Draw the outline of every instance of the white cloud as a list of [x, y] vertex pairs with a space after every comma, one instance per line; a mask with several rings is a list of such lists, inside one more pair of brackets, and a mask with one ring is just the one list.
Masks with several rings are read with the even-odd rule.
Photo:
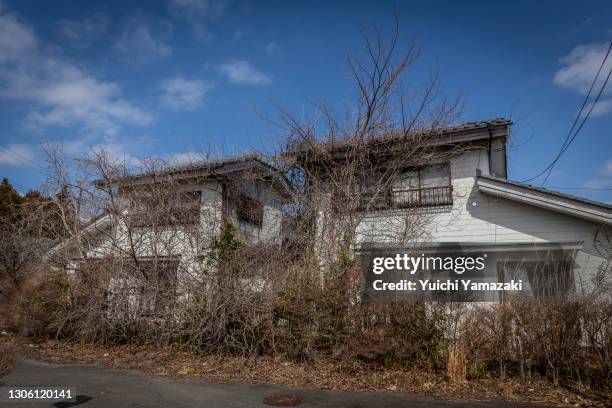
[[169, 0], [169, 6], [171, 11], [177, 14], [185, 14], [213, 19], [221, 17], [224, 13], [227, 7], [228, 1], [226, 0]]
[[193, 111], [199, 109], [203, 104], [203, 99], [206, 94], [212, 87], [212, 85], [201, 80], [188, 80], [180, 77], [164, 79], [158, 88], [162, 91], [161, 102], [162, 106], [170, 110], [177, 111]]
[[144, 145], [147, 143], [147, 139], [143, 137], [136, 137], [128, 140], [116, 139], [109, 139], [102, 143], [93, 146], [87, 153], [99, 153], [103, 151], [106, 152], [108, 158], [115, 163], [123, 163], [128, 167], [132, 168], [137, 167], [141, 164], [141, 158], [137, 157], [133, 152], [139, 152], [136, 154], [142, 154]]
[[173, 166], [187, 164], [205, 160], [204, 154], [192, 151], [187, 151], [189, 152], [185, 152], [175, 153], [171, 154], [166, 157], [168, 164]]
[[609, 159], [604, 165], [603, 172], [604, 174], [612, 176], [612, 159]]
[[595, 180], [591, 180], [584, 183], [583, 186], [587, 188], [598, 189], [608, 188], [612, 188], [612, 179], [597, 179]]
[[97, 155], [103, 155], [116, 164], [123, 163], [131, 168], [138, 167], [141, 163], [141, 158], [150, 147], [152, 140], [150, 136], [142, 135], [136, 135], [124, 136], [112, 135], [101, 138], [95, 137], [82, 137], [68, 141], [54, 142], [49, 143], [51, 148], [58, 149], [69, 158], [82, 157], [87, 157], [92, 158]]
[[607, 160], [602, 167], [601, 174], [603, 177], [598, 179], [590, 180], [584, 183], [582, 187], [598, 189], [603, 188], [612, 188], [612, 158]]
[[612, 111], [612, 99], [602, 99], [600, 98], [597, 103], [592, 109], [591, 112], [592, 103], [588, 104], [583, 111], [582, 117], [585, 116], [591, 110], [590, 116], [602, 116]]
[[[599, 68], [606, 54], [610, 43], [595, 43], [586, 45], [580, 45], [576, 47], [567, 55], [561, 58], [560, 62], [563, 66], [555, 74], [553, 81], [556, 85], [569, 89], [581, 95], [586, 95]], [[612, 66], [612, 58], [608, 58], [605, 65], [602, 70], [594, 89], [599, 89]], [[607, 87], [606, 94], [612, 93], [612, 87]]]
[[243, 60], [229, 62], [222, 64], [219, 68], [219, 72], [226, 76], [229, 81], [238, 84], [250, 84], [254, 85], [263, 84], [267, 84], [271, 82], [270, 77], [254, 67], [247, 61]]
[[104, 34], [107, 30], [109, 23], [109, 19], [107, 15], [103, 13], [95, 13], [90, 16], [82, 20], [78, 21], [64, 19], [59, 21], [59, 31], [62, 36], [79, 46], [84, 47], [89, 46], [91, 42]]
[[37, 46], [37, 41], [32, 31], [27, 27], [20, 23], [14, 15], [4, 12], [4, 8], [0, 8], [0, 64], [23, 57], [24, 55]]
[[244, 37], [247, 33], [249, 31], [248, 29], [237, 27], [239, 28], [235, 28], [233, 34], [233, 41], [238, 41], [244, 38]]
[[23, 166], [34, 166], [33, 162], [36, 156], [36, 150], [32, 145], [26, 144], [11, 144], [4, 146], [0, 146], [0, 165]]
[[125, 58], [132, 62], [140, 63], [144, 63], [153, 61], [167, 57], [172, 54], [172, 47], [165, 42], [163, 38], [167, 36], [172, 28], [170, 23], [163, 21], [156, 25], [154, 29], [151, 27], [151, 23], [141, 18], [135, 18], [129, 20], [124, 30], [115, 44], [115, 49], [122, 53]]
[[221, 18], [227, 9], [228, 0], [169, 0], [168, 5], [170, 12], [177, 18], [184, 19], [190, 23], [197, 38], [201, 40], [210, 40], [212, 36], [208, 28], [209, 24]]
[[121, 89], [117, 84], [106, 80], [100, 80], [71, 61], [48, 50], [48, 46], [38, 40], [32, 29], [20, 21], [8, 11], [0, 11], [0, 97], [24, 103], [29, 108], [26, 123], [30, 128], [43, 129], [49, 126], [78, 126], [88, 132], [109, 135], [116, 134], [123, 125], [134, 125], [143, 126], [151, 124], [154, 118], [151, 114], [134, 105], [121, 97]]

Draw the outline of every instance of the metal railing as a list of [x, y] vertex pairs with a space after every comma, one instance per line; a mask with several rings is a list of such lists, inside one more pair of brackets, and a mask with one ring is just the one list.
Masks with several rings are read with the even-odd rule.
[[395, 208], [408, 208], [453, 205], [452, 194], [452, 186], [443, 186], [441, 187], [434, 187], [411, 189], [394, 189], [387, 192], [379, 192], [375, 195], [356, 195], [355, 198], [359, 200], [358, 209], [371, 211]]
[[442, 187], [434, 187], [414, 189], [396, 190], [392, 190], [392, 196], [393, 206], [401, 208], [408, 207], [420, 207], [433, 206], [452, 205], [452, 186], [444, 186]]

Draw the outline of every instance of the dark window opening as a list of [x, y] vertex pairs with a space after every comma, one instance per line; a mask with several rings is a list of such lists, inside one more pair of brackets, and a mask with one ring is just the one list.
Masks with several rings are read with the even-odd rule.
[[263, 204], [259, 201], [252, 198], [244, 194], [239, 194], [236, 199], [236, 213], [238, 220], [255, 225], [261, 227], [263, 223], [263, 219], [264, 209]]

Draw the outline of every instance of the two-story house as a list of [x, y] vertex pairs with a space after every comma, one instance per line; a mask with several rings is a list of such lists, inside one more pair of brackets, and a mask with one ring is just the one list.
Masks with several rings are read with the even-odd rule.
[[[103, 280], [101, 285], [111, 291], [129, 290], [132, 305], [140, 303], [140, 299], [149, 299], [148, 309], [155, 310], [161, 294], [165, 292], [180, 293], [176, 288], [189, 277], [203, 278], [207, 265], [205, 261], [212, 242], [219, 237], [224, 225], [232, 224], [237, 240], [254, 247], [281, 244], [282, 205], [290, 194], [286, 179], [273, 167], [252, 155], [204, 161], [175, 167], [95, 181], [95, 185], [106, 193], [106, 210], [72, 237], [56, 246], [51, 252], [66, 266], [70, 275], [99, 275]], [[157, 292], [151, 296], [142, 296], [142, 292], [152, 290]], [[133, 276], [140, 276], [144, 279], [130, 281]]]
[[[464, 253], [487, 254], [487, 267], [497, 270], [499, 279], [520, 278], [525, 280], [536, 293], [556, 293], [593, 288], [593, 280], [612, 255], [612, 243], [604, 242], [605, 231], [612, 226], [612, 206], [510, 180], [507, 176], [507, 142], [512, 121], [504, 119], [494, 119], [448, 127], [428, 140], [428, 152], [437, 152], [428, 163], [410, 158], [392, 180], [383, 180], [366, 173], [358, 200], [365, 200], [356, 230], [354, 247], [355, 251], [417, 247], [424, 251], [453, 246], [460, 247]], [[334, 206], [335, 197], [327, 196], [314, 199], [318, 206], [317, 239], [324, 240], [327, 220], [343, 216]], [[312, 174], [321, 175], [320, 162], [312, 159], [311, 149], [300, 149], [296, 155], [298, 161]], [[385, 149], [377, 148], [377, 155], [393, 150], [406, 140], [390, 137], [384, 139]], [[384, 183], [384, 190], [372, 188], [377, 197], [367, 197], [369, 179], [379, 186]], [[408, 219], [419, 219], [420, 223], [406, 234]], [[339, 145], [338, 158], [347, 146]]]

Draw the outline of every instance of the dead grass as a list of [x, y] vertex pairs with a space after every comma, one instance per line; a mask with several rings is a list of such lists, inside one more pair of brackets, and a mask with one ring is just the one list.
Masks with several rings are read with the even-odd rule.
[[151, 376], [197, 379], [220, 383], [263, 383], [299, 387], [339, 390], [372, 391], [388, 391], [423, 395], [443, 399], [482, 400], [505, 400], [525, 402], [551, 403], [563, 406], [586, 407], [604, 407], [609, 400], [609, 396], [587, 389], [581, 391], [552, 386], [549, 382], [539, 379], [523, 382], [513, 379], [502, 381], [495, 379], [474, 380], [464, 383], [452, 383], [444, 376], [416, 370], [387, 369], [359, 362], [345, 363], [324, 362], [309, 364], [303, 364], [270, 357], [247, 358], [231, 356], [205, 355], [167, 349], [157, 350], [151, 347], [128, 345], [107, 347], [91, 344], [51, 341], [36, 342], [28, 338], [12, 335], [2, 335], [0, 339], [0, 349], [8, 349], [32, 359], [53, 363], [73, 363], [96, 364], [112, 368], [137, 370]]

